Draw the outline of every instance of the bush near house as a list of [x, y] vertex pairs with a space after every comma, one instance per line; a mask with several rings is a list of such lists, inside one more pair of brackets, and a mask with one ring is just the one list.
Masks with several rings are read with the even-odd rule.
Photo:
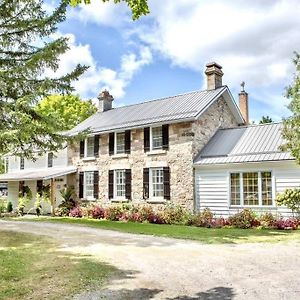
[[[269, 212], [259, 215], [250, 209], [245, 209], [229, 217], [229, 218], [217, 217], [207, 208], [196, 214], [192, 214], [180, 206], [172, 205], [161, 206], [156, 209], [149, 205], [140, 205], [116, 204], [105, 207], [99, 204], [94, 204], [87, 207], [82, 207], [78, 204], [70, 210], [68, 216], [76, 218], [83, 218], [104, 219], [112, 221], [133, 222], [144, 222], [156, 224], [185, 225], [210, 228], [219, 228], [228, 227], [245, 229], [254, 228], [278, 229], [282, 230], [286, 229], [293, 230], [297, 229], [300, 224], [300, 219], [294, 218], [283, 219], [279, 216], [275, 216]], [[59, 217], [61, 214], [57, 214]]]

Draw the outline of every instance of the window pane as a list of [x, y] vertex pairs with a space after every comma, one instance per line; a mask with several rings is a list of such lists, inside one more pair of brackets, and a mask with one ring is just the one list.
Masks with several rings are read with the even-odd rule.
[[94, 172], [85, 172], [85, 197], [88, 198], [93, 198], [94, 196]]
[[262, 205], [272, 205], [272, 179], [271, 172], [261, 172], [262, 196]]
[[125, 197], [125, 170], [117, 170], [115, 171], [116, 193], [116, 197]]
[[86, 157], [93, 157], [94, 155], [94, 137], [88, 137], [87, 140], [87, 150]]
[[158, 149], [162, 148], [162, 127], [160, 126], [161, 127], [152, 128], [152, 148], [154, 149]]
[[117, 139], [116, 148], [116, 152], [117, 154], [124, 153], [125, 153], [125, 133], [123, 132], [121, 133], [117, 133]]
[[258, 173], [252, 172], [248, 172], [250, 173], [243, 173], [243, 179], [244, 199], [244, 205], [259, 205], [258, 192]]
[[163, 175], [163, 170], [161, 169], [152, 169], [152, 197], [163, 197], [164, 195]]
[[240, 174], [238, 173], [232, 173], [231, 176], [231, 205], [240, 205]]
[[20, 169], [23, 170], [24, 170], [24, 157], [21, 157], [20, 160]]

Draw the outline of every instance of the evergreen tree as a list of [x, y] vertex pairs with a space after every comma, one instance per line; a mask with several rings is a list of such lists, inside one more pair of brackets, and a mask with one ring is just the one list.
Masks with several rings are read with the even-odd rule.
[[295, 53], [294, 63], [296, 67], [296, 72], [293, 83], [288, 87], [286, 95], [291, 101], [288, 107], [292, 111], [292, 116], [284, 120], [284, 124], [283, 135], [287, 142], [281, 149], [290, 151], [292, 155], [296, 158], [299, 164], [300, 162], [300, 53]]
[[60, 38], [52, 40], [48, 37], [55, 32], [59, 23], [65, 20], [66, 8], [68, 4], [65, 0], [49, 15], [43, 9], [41, 0], [0, 0], [0, 121], [0, 155], [6, 153], [18, 154], [22, 152], [24, 156], [31, 157], [34, 149], [45, 151], [55, 151], [61, 147], [65, 140], [57, 131], [55, 120], [38, 112], [35, 108], [37, 102], [53, 93], [65, 94], [74, 91], [70, 83], [77, 78], [86, 70], [85, 66], [78, 65], [72, 72], [61, 77], [49, 78], [44, 75], [46, 69], [57, 70], [59, 61], [59, 56], [68, 50], [67, 38]]
[[262, 116], [261, 121], [260, 119], [259, 124], [273, 123], [273, 122], [272, 118], [267, 115], [268, 116]]

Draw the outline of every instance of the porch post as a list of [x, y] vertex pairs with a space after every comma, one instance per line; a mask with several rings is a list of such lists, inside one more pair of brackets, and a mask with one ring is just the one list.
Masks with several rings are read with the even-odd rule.
[[54, 180], [55, 179], [51, 178], [50, 185], [50, 194], [51, 210], [51, 215], [54, 216], [54, 208], [55, 204], [54, 189]]

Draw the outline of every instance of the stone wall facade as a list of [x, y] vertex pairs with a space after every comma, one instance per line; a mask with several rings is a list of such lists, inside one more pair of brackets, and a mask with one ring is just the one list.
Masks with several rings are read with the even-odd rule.
[[104, 203], [110, 203], [108, 196], [108, 176], [109, 170], [124, 169], [131, 169], [132, 177], [132, 203], [145, 203], [143, 196], [143, 168], [160, 167], [164, 167], [168, 166], [170, 169], [170, 181], [171, 199], [163, 203], [170, 202], [181, 205], [190, 210], [194, 209], [194, 181], [193, 160], [198, 153], [216, 131], [220, 127], [229, 127], [237, 124], [224, 99], [220, 97], [196, 122], [185, 122], [169, 124], [169, 150], [158, 150], [144, 153], [144, 132], [143, 128], [131, 130], [131, 153], [128, 155], [109, 155], [109, 134], [100, 134], [100, 140], [99, 157], [93, 160], [89, 160], [81, 159], [79, 153], [79, 147], [74, 147], [69, 149], [69, 153], [70, 163], [78, 167], [76, 178], [75, 188], [78, 195], [79, 189], [79, 172], [84, 171], [99, 171], [99, 200]]

